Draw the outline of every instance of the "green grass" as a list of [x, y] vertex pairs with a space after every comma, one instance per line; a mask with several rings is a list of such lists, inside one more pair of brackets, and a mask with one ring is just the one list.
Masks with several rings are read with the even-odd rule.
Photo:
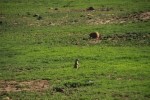
[[[13, 80], [18, 81], [39, 80], [41, 79], [49, 81], [49, 89], [41, 92], [24, 91], [16, 92], [0, 92], [0, 99], [7, 97], [11, 98], [15, 100], [85, 100], [148, 100], [150, 97], [150, 68], [149, 70], [150, 62], [150, 37], [123, 41], [124, 40], [116, 41], [104, 41], [97, 43], [90, 43], [94, 41], [88, 39], [90, 32], [96, 31], [100, 32], [102, 36], [114, 35], [115, 34], [139, 33], [141, 37], [150, 33], [150, 21], [138, 21], [132, 22], [133, 18], [123, 23], [93, 24], [86, 23], [89, 21], [89, 14], [92, 15], [91, 19], [109, 19], [117, 16], [122, 17], [126, 16], [135, 12], [145, 12], [150, 10], [150, 0], [125, 0], [127, 1], [119, 0], [86, 0], [47, 0], [43, 1], [29, 0], [0, 0], [0, 21], [2, 22], [0, 25], [0, 80], [6, 80], [8, 81]], [[80, 62], [80, 69], [73, 69], [74, 62], [77, 57]], [[37, 20], [37, 18], [32, 16], [35, 14], [39, 14], [42, 18], [41, 20]], [[97, 10], [93, 11], [85, 11], [89, 7], [92, 6]], [[102, 8], [113, 8], [109, 11], [101, 11]], [[62, 89], [65, 91], [63, 92], [54, 91], [58, 88]], [[53, 9], [58, 8], [58, 11]]]

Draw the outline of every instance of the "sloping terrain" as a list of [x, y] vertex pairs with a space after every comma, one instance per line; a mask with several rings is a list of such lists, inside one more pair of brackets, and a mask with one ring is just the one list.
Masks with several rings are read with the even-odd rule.
[[[0, 100], [115, 100], [150, 100], [150, 67], [150, 27], [150, 1], [148, 0], [96, 0], [40, 0], [0, 0]], [[92, 32], [98, 32], [100, 38], [96, 39], [91, 39], [89, 35]], [[79, 68], [77, 69], [73, 68], [76, 59], [79, 59]]]

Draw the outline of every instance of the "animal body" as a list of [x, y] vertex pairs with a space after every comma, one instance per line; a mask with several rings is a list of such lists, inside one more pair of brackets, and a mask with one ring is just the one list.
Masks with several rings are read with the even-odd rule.
[[97, 32], [93, 32], [89, 34], [91, 40], [92, 39], [100, 39], [101, 38], [99, 33]]
[[79, 67], [79, 60], [77, 58], [75, 61], [74, 68], [78, 69]]

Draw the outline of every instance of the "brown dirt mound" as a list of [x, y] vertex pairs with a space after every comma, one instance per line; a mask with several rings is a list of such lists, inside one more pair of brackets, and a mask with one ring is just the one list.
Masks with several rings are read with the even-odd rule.
[[25, 91], [42, 91], [48, 89], [49, 85], [49, 82], [46, 80], [38, 80], [24, 81], [23, 82], [11, 81], [0, 80], [0, 92], [10, 92]]

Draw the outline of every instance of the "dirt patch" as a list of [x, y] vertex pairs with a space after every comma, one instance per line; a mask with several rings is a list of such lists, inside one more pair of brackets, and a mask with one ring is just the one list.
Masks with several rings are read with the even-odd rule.
[[38, 80], [24, 81], [23, 82], [11, 81], [0, 80], [0, 92], [11, 92], [26, 91], [41, 91], [45, 90], [49, 88], [49, 82], [46, 80]]
[[118, 18], [116, 18], [122, 20], [127, 21], [131, 20], [136, 21], [145, 21], [150, 20], [150, 12], [149, 11], [147, 12], [135, 12], [125, 16]]
[[150, 38], [150, 33], [142, 33], [144, 34], [140, 33], [133, 33], [135, 32], [131, 33], [119, 34], [117, 34], [110, 35], [104, 36], [102, 38], [102, 40], [128, 40], [126, 41], [131, 40], [147, 40], [145, 39], [149, 40]]
[[[146, 21], [150, 20], [150, 12], [149, 11], [147, 12], [134, 12], [134, 13], [123, 16], [116, 16], [110, 15], [113, 17], [109, 18], [98, 18], [100, 17], [91, 18], [88, 20], [87, 21], [88, 24], [97, 24], [95, 25], [100, 24], [108, 24], [117, 23], [118, 24], [119, 23], [132, 22], [132, 23], [140, 21]], [[102, 15], [105, 16], [107, 15]]]
[[102, 42], [111, 43], [118, 43], [116, 44], [121, 43], [128, 42], [129, 43], [142, 44], [149, 45], [150, 43], [150, 33], [136, 33], [132, 32], [134, 33], [130, 33], [118, 34], [106, 35], [102, 37]]
[[143, 20], [149, 20], [150, 18], [150, 12], [145, 12], [140, 14], [140, 18]]
[[108, 19], [94, 18], [93, 19], [91, 18], [88, 20], [87, 21], [88, 24], [93, 24], [91, 25], [96, 24], [94, 25], [102, 24], [106, 24], [115, 23], [116, 22], [115, 19], [112, 18]]
[[141, 45], [139, 44], [144, 45], [150, 45], [150, 33], [143, 33], [129, 32], [130, 33], [118, 34], [112, 34], [108, 35], [110, 34], [104, 35], [105, 34], [101, 35], [101, 39], [96, 40], [98, 39], [84, 39], [84, 40], [89, 42], [91, 44], [103, 43], [114, 44], [119, 44], [130, 43], [130, 44], [132, 43], [138, 45], [138, 44]]

